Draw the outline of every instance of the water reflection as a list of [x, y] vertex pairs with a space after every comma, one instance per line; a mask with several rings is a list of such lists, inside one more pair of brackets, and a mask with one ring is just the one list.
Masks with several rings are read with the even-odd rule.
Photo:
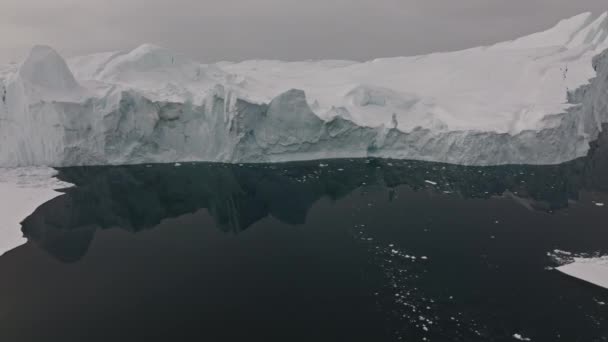
[[[607, 143], [600, 141], [593, 146], [588, 157], [558, 166], [524, 166], [468, 167], [411, 161], [371, 160], [340, 160], [325, 162], [309, 162], [274, 165], [234, 165], [212, 164], [157, 165], [65, 168], [60, 171], [60, 178], [77, 186], [65, 190], [65, 194], [41, 206], [23, 222], [24, 235], [57, 258], [67, 262], [79, 260], [83, 256], [98, 229], [119, 228], [134, 232], [153, 228], [163, 220], [206, 209], [211, 213], [221, 230], [237, 234], [268, 215], [288, 224], [297, 225], [305, 222], [309, 208], [321, 198], [339, 199], [356, 190], [370, 186], [379, 186], [393, 189], [404, 185], [416, 191], [431, 191], [438, 194], [456, 194], [464, 198], [489, 198], [497, 196], [508, 196], [530, 209], [550, 212], [567, 207], [573, 201], [577, 201], [581, 190], [608, 191], [608, 160]], [[389, 191], [389, 200], [395, 191]]]
[[[594, 200], [608, 203], [608, 141], [603, 137], [586, 157], [560, 166], [466, 167], [423, 162], [380, 160], [343, 160], [266, 165], [189, 164], [67, 168], [60, 171], [60, 179], [77, 185], [39, 208], [23, 222], [23, 230], [30, 243], [4, 258], [4, 275], [19, 285], [5, 290], [3, 301], [14, 301], [19, 308], [34, 291], [50, 303], [42, 308], [62, 308], [68, 303], [79, 303], [91, 293], [104, 294], [126, 293], [125, 298], [109, 300], [104, 314], [143, 315], [153, 307], [150, 317], [160, 315], [168, 322], [182, 322], [189, 317], [205, 317], [187, 327], [196, 330], [202, 321], [211, 320], [207, 327], [225, 328], [227, 317], [243, 312], [255, 312], [256, 322], [247, 313], [236, 320], [255, 327], [265, 320], [280, 320], [285, 336], [274, 340], [292, 340], [303, 325], [332, 327], [340, 339], [324, 334], [306, 340], [511, 341], [516, 333], [537, 341], [580, 340], [606, 340], [606, 321], [605, 292], [546, 269], [551, 261], [546, 253], [555, 249], [605, 252], [608, 231], [604, 227], [608, 212], [592, 204]], [[132, 305], [131, 296], [143, 296], [150, 309], [114, 310], [114, 305]], [[41, 281], [57, 284], [49, 289], [21, 290]], [[28, 318], [36, 315], [40, 306], [35, 300], [27, 309]], [[83, 331], [102, 326], [92, 314], [91, 324], [83, 324]], [[174, 295], [167, 288], [184, 296], [184, 302], [173, 304]], [[14, 327], [19, 317], [6, 321], [4, 328]], [[298, 314], [296, 320], [282, 314], [284, 309]], [[227, 316], [215, 315], [228, 304]], [[80, 288], [80, 297], [70, 298], [75, 288]], [[376, 307], [389, 328], [378, 321]], [[64, 318], [65, 327], [72, 325], [70, 319]], [[335, 312], [325, 318], [319, 312]], [[141, 286], [119, 287], [136, 282]], [[55, 303], [56, 291], [63, 293]], [[381, 337], [383, 330], [392, 336]], [[106, 302], [101, 298], [95, 308]], [[67, 328], [57, 330], [61, 336]]]

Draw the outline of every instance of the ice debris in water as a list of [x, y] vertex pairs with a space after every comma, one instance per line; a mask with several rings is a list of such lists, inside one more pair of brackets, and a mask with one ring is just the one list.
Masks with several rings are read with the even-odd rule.
[[518, 334], [517, 333], [513, 335], [513, 338], [517, 340], [524, 341], [531, 341], [531, 339], [523, 336], [524, 335]]

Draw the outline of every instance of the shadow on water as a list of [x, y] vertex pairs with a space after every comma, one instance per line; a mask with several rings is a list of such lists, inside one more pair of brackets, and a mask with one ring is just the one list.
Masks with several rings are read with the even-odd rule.
[[[607, 292], [547, 269], [552, 264], [547, 254], [557, 248], [578, 252], [608, 252], [608, 211], [595, 204], [608, 201], [608, 136], [601, 136], [587, 157], [557, 166], [468, 167], [413, 161], [379, 160], [339, 160], [268, 165], [239, 165], [205, 164], [81, 167], [60, 169], [59, 178], [76, 185], [40, 207], [23, 222], [23, 232], [29, 243], [0, 259], [0, 273], [17, 277], [15, 288], [0, 287], [6, 298], [0, 298], [20, 308], [25, 297], [32, 301], [28, 309], [0, 308], [0, 337], [30, 336], [17, 341], [36, 341], [36, 331], [18, 330], [37, 320], [31, 317], [54, 312], [51, 306], [65, 306], [53, 330], [43, 324], [39, 331], [59, 339], [127, 336], [132, 340], [150, 340], [132, 332], [142, 330], [174, 337], [179, 330], [216, 341], [250, 339], [305, 341], [512, 341], [516, 335], [536, 341], [608, 341]], [[77, 335], [67, 334], [70, 318], [81, 324]], [[81, 301], [90, 297], [97, 313], [88, 313]], [[54, 290], [23, 290], [48, 281]], [[137, 316], [124, 326], [109, 328], [116, 320]], [[33, 264], [36, 271], [20, 270], [22, 264]], [[279, 326], [259, 331], [271, 321]], [[162, 316], [162, 325], [149, 327]], [[133, 289], [128, 284], [143, 284], [143, 288]], [[232, 329], [230, 322], [238, 322], [239, 329]]]

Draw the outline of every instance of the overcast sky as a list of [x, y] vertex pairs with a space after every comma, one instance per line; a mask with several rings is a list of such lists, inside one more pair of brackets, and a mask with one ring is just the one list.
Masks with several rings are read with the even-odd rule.
[[510, 39], [550, 27], [560, 19], [587, 11], [599, 13], [608, 10], [608, 0], [0, 0], [0, 62], [19, 59], [32, 44], [49, 44], [66, 56], [87, 53], [131, 48], [145, 42], [158, 44], [203, 61], [234, 60], [265, 58], [290, 60], [331, 58], [365, 60], [377, 57], [408, 55], [465, 48]]

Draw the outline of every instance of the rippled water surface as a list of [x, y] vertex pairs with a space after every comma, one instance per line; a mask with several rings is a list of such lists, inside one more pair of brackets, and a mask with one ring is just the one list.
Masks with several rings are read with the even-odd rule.
[[28, 243], [0, 258], [0, 341], [139, 341], [162, 340], [243, 341], [514, 341], [516, 337], [538, 341], [608, 341], [608, 295], [608, 291], [558, 273], [550, 253], [556, 249], [579, 253], [608, 253], [608, 208], [596, 205], [608, 202], [608, 156], [598, 147], [588, 157], [560, 166], [465, 167], [419, 162], [376, 160], [348, 160], [267, 165], [243, 165], [199, 164], [69, 168], [60, 170], [61, 179], [77, 185], [41, 207], [22, 224]]

